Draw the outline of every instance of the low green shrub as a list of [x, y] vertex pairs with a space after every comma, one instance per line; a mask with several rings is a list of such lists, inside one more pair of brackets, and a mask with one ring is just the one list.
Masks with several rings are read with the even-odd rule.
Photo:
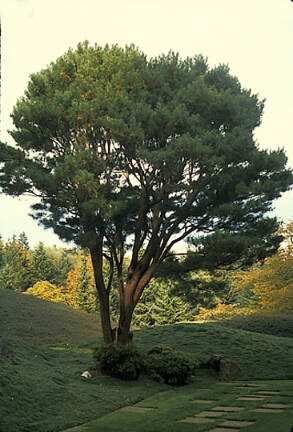
[[170, 385], [184, 385], [194, 372], [195, 369], [198, 365], [195, 360], [188, 355], [179, 351], [174, 350], [167, 346], [157, 346], [150, 350], [144, 358], [144, 372], [156, 381], [163, 382]]
[[140, 374], [142, 367], [142, 361], [141, 356], [138, 350], [132, 345], [123, 346], [119, 345], [109, 344], [104, 346], [99, 349], [95, 350], [94, 355], [95, 360], [99, 362], [100, 369], [103, 374], [107, 375], [124, 380], [137, 380]]

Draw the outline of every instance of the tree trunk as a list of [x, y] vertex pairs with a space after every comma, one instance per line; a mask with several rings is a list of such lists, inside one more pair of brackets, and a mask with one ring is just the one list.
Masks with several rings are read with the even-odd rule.
[[135, 285], [128, 282], [125, 286], [122, 276], [121, 272], [119, 279], [119, 295], [120, 311], [119, 322], [117, 332], [117, 343], [123, 345], [127, 345], [131, 340], [130, 333], [130, 329], [132, 318], [133, 312], [135, 305], [133, 299], [133, 293], [135, 289]]
[[142, 275], [138, 274], [133, 274], [131, 279], [124, 288], [122, 277], [120, 281], [120, 287], [119, 291], [120, 297], [120, 311], [119, 324], [117, 332], [117, 343], [123, 345], [129, 344], [132, 340], [132, 333], [130, 332], [130, 328], [133, 314], [135, 307], [139, 301], [143, 291], [145, 287], [150, 280], [154, 272], [156, 267], [152, 266]]
[[100, 311], [102, 331], [104, 342], [107, 344], [113, 343], [114, 338], [112, 329], [111, 324], [109, 302], [109, 292], [106, 290], [103, 277], [102, 268], [102, 258], [96, 250], [90, 250], [92, 263], [94, 272], [95, 283], [98, 294], [99, 301], [100, 305]]
[[104, 342], [107, 344], [109, 344], [113, 342], [113, 333], [111, 325], [110, 313], [109, 304], [109, 297], [106, 292], [106, 296], [100, 294], [99, 290], [98, 290], [100, 309], [101, 323]]
[[130, 329], [132, 318], [133, 311], [134, 307], [129, 307], [129, 306], [124, 308], [120, 308], [120, 312], [119, 323], [117, 331], [117, 343], [121, 345], [126, 345], [130, 343], [132, 339], [132, 335], [130, 331]]

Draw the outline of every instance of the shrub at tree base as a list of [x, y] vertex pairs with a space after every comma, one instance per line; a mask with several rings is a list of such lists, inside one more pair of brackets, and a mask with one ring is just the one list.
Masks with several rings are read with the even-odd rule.
[[134, 346], [130, 345], [125, 346], [109, 344], [104, 346], [100, 349], [97, 349], [94, 353], [94, 358], [98, 361], [100, 365], [100, 369], [102, 373], [110, 376], [124, 380], [137, 380], [140, 374], [142, 367], [142, 359], [140, 354]]
[[183, 352], [176, 351], [169, 347], [165, 346], [158, 346], [148, 352], [145, 361], [145, 371], [151, 378], [157, 381], [172, 385], [184, 385], [191, 376], [197, 366], [196, 362]]
[[139, 376], [142, 372], [153, 380], [171, 385], [184, 385], [192, 375], [198, 364], [195, 360], [186, 354], [175, 350], [167, 346], [159, 346], [155, 347], [144, 356], [132, 345], [119, 345], [109, 344], [95, 350], [94, 357], [99, 364], [100, 369], [102, 373], [110, 376], [124, 380], [137, 380]]

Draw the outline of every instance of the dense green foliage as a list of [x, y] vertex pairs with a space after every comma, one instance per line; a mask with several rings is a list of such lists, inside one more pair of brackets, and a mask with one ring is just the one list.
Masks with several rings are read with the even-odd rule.
[[[89, 248], [94, 267], [95, 282], [99, 294], [101, 319], [105, 341], [111, 343], [113, 335], [111, 324], [109, 300], [114, 271], [117, 275], [120, 308], [118, 339], [120, 343], [128, 343], [132, 314], [145, 288], [161, 264], [172, 256], [172, 248], [177, 242], [188, 238], [193, 247], [184, 262], [175, 261], [180, 271], [235, 265], [247, 265], [274, 253], [282, 238], [274, 235], [278, 222], [264, 215], [272, 208], [272, 201], [288, 190], [292, 182], [292, 173], [286, 166], [286, 157], [283, 150], [269, 152], [259, 149], [254, 139], [254, 129], [260, 125], [264, 103], [257, 95], [242, 87], [237, 78], [231, 75], [226, 64], [210, 68], [203, 56], [183, 59], [173, 52], [149, 60], [135, 47], [99, 46], [82, 43], [74, 50], [70, 50], [43, 70], [31, 76], [24, 96], [19, 99], [12, 113], [14, 129], [11, 133], [17, 147], [0, 144], [1, 160], [0, 183], [3, 193], [17, 196], [29, 192], [41, 197], [38, 203], [33, 205], [34, 217], [46, 227], [52, 227], [61, 238]], [[127, 250], [131, 257], [125, 278], [123, 268]], [[109, 264], [109, 274], [104, 274], [105, 262]]]
[[27, 238], [25, 234], [21, 233], [18, 237], [15, 236], [10, 240], [4, 244], [1, 241], [1, 248], [0, 273], [0, 286], [4, 288], [13, 289], [23, 291], [29, 287], [32, 279], [32, 272], [29, 247]]
[[167, 346], [160, 345], [153, 348], [146, 354], [144, 361], [144, 365], [145, 371], [150, 377], [156, 381], [171, 385], [176, 385], [178, 386], [186, 384], [188, 380], [195, 371], [198, 364], [195, 359], [187, 355], [186, 353], [175, 350]]
[[68, 272], [71, 270], [74, 260], [78, 254], [78, 250], [66, 250], [54, 247], [52, 248], [45, 247], [41, 242], [34, 248], [30, 248], [26, 233], [22, 233], [18, 236], [14, 236], [6, 242], [0, 242], [0, 287], [20, 291], [25, 291], [35, 283], [41, 281], [46, 281], [61, 285], [65, 283]]
[[98, 348], [94, 352], [94, 358], [97, 362], [97, 366], [101, 371], [104, 374], [124, 380], [137, 380], [141, 373], [148, 376], [152, 379], [156, 381], [171, 385], [185, 385], [187, 381], [195, 371], [198, 364], [195, 359], [183, 352], [177, 351], [167, 346], [156, 346], [146, 353], [139, 350], [133, 345], [119, 345], [109, 344]]
[[91, 284], [91, 278], [89, 270], [87, 264], [87, 258], [84, 253], [81, 258], [80, 268], [78, 274], [78, 281], [76, 293], [77, 293], [77, 304], [79, 308], [87, 312], [95, 312], [97, 309], [97, 303], [94, 289]]
[[55, 277], [57, 270], [52, 259], [48, 254], [44, 247], [43, 243], [40, 242], [34, 250], [32, 256], [32, 267], [33, 271], [32, 278], [34, 282], [39, 281], [44, 281], [55, 282]]
[[94, 355], [95, 360], [99, 363], [99, 367], [102, 373], [117, 378], [124, 380], [137, 380], [141, 372], [142, 366], [142, 360], [141, 353], [132, 345], [128, 345], [124, 346], [109, 344], [95, 350]]
[[134, 313], [133, 324], [137, 326], [150, 325], [155, 325], [172, 324], [181, 321], [188, 321], [193, 319], [194, 313], [194, 309], [191, 304], [172, 292], [172, 288], [174, 288], [172, 281], [164, 281], [154, 278], [150, 283], [148, 288], [143, 295], [141, 300]]

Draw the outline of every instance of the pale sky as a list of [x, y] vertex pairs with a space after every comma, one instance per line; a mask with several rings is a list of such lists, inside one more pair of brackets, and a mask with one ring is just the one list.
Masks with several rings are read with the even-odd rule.
[[[10, 114], [17, 99], [23, 94], [31, 73], [39, 71], [71, 47], [86, 39], [100, 45], [116, 43], [123, 45], [133, 43], [151, 57], [170, 50], [177, 51], [184, 57], [202, 54], [207, 57], [211, 66], [220, 63], [228, 63], [232, 74], [238, 77], [242, 85], [266, 99], [265, 111], [261, 127], [256, 130], [255, 136], [261, 148], [270, 149], [285, 148], [289, 161], [289, 166], [293, 167], [293, 130], [292, 126], [293, 74], [293, 1], [287, 0], [0, 0], [0, 8], [2, 27], [1, 141], [14, 142], [6, 131], [12, 128]], [[52, 231], [43, 229], [29, 216], [31, 200], [25, 198], [15, 199], [0, 195], [0, 233], [4, 239], [22, 231], [26, 232], [32, 245], [41, 240], [50, 245], [63, 245]], [[293, 190], [275, 202], [275, 214], [285, 222], [293, 217]]]

